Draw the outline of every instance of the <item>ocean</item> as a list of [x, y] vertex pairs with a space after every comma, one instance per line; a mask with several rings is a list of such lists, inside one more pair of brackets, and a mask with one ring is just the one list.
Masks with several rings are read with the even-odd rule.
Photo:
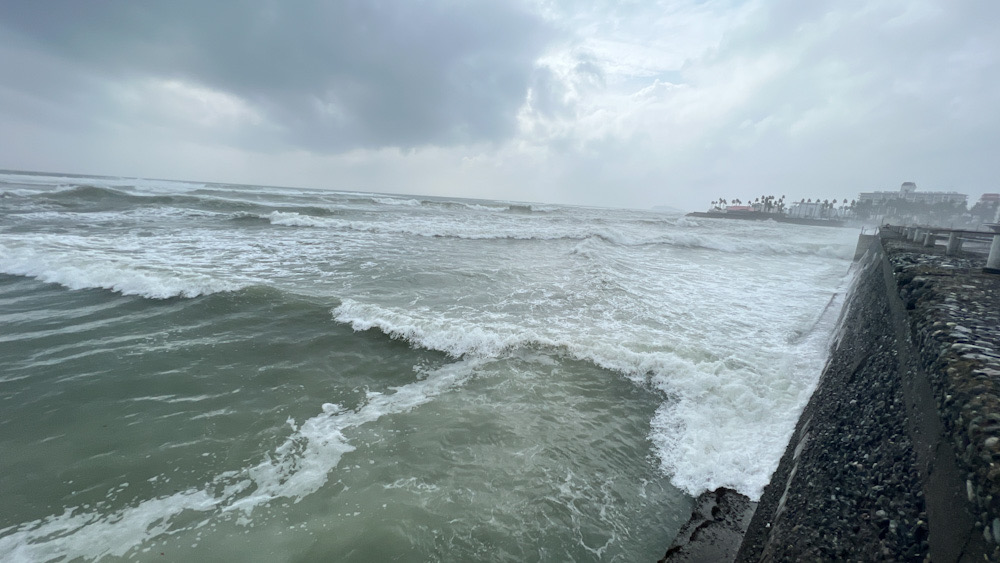
[[857, 233], [850, 229], [692, 218], [649, 211], [325, 190], [3, 172], [0, 179], [0, 559], [7, 561], [138, 560], [207, 561], [655, 561], [688, 517], [696, 494], [722, 486], [759, 497], [822, 370], [847, 285]]

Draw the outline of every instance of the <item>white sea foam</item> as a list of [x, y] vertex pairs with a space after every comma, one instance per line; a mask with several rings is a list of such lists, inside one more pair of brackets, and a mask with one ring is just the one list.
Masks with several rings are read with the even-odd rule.
[[403, 311], [397, 311], [371, 304], [364, 304], [346, 298], [333, 312], [338, 321], [350, 325], [356, 332], [375, 328], [392, 337], [406, 340], [417, 346], [444, 352], [455, 358], [466, 356], [482, 358], [496, 358], [513, 349], [541, 339], [539, 335], [528, 335], [509, 332], [502, 334], [479, 325], [462, 323], [443, 317], [422, 318]]
[[467, 208], [472, 210], [479, 211], [488, 211], [492, 212], [501, 211], [505, 209], [500, 207], [478, 204], [463, 203], [462, 205]]
[[593, 229], [585, 226], [569, 225], [526, 224], [503, 218], [494, 218], [489, 221], [469, 221], [467, 216], [449, 218], [381, 217], [376, 220], [347, 220], [336, 218], [305, 216], [297, 213], [276, 211], [260, 217], [276, 225], [310, 227], [321, 227], [367, 233], [407, 235], [430, 238], [451, 238], [469, 240], [537, 240], [541, 241], [567, 239], [578, 240], [598, 238], [613, 244], [629, 246], [657, 243], [657, 240], [647, 235], [631, 235], [609, 228]]
[[699, 248], [737, 254], [766, 255], [790, 255], [807, 254], [839, 259], [851, 259], [854, 250], [842, 244], [832, 244], [793, 242], [786, 242], [778, 237], [761, 236], [755, 237], [737, 237], [730, 233], [721, 234], [717, 233], [684, 231], [661, 236], [644, 243], [656, 243], [689, 248]]
[[662, 392], [666, 400], [651, 422], [650, 436], [657, 448], [662, 467], [675, 485], [693, 495], [722, 486], [734, 488], [753, 498], [759, 497], [817, 380], [837, 308], [831, 308], [831, 314], [811, 323], [806, 335], [790, 347], [786, 342], [758, 344], [764, 349], [746, 349], [744, 358], [713, 353], [717, 343], [706, 342], [701, 352], [670, 346], [671, 333], [644, 332], [626, 323], [590, 324], [576, 322], [535, 325], [502, 315], [485, 315], [477, 319], [458, 318], [425, 309], [396, 309], [348, 299], [333, 311], [335, 318], [357, 330], [377, 329], [394, 338], [404, 339], [415, 346], [441, 351], [457, 358], [497, 358], [528, 348], [542, 349], [588, 362], [621, 374], [641, 385], [651, 385]]
[[294, 431], [268, 458], [246, 471], [255, 486], [253, 492], [228, 504], [224, 510], [252, 511], [256, 507], [277, 498], [300, 499], [315, 492], [326, 483], [328, 474], [338, 465], [342, 456], [355, 449], [344, 436], [345, 431], [377, 420], [386, 415], [404, 413], [459, 385], [471, 376], [481, 362], [465, 361], [445, 366], [428, 375], [425, 379], [396, 388], [391, 394], [369, 393], [365, 404], [356, 410], [345, 410], [338, 405], [327, 403], [322, 406], [323, 412], [297, 425], [292, 420], [288, 421]]
[[[174, 199], [169, 205], [203, 207], [208, 200], [227, 217], [255, 217], [261, 221], [218, 221], [216, 215], [143, 213], [138, 206], [115, 214], [135, 201], [122, 197], [111, 210], [79, 215], [38, 207], [46, 216], [22, 217], [0, 244], [0, 272], [28, 276], [74, 288], [92, 287], [155, 298], [201, 295], [259, 283], [326, 301], [341, 300], [334, 317], [358, 330], [375, 329], [423, 348], [443, 351], [459, 361], [417, 382], [383, 394], [371, 393], [356, 411], [326, 404], [307, 420], [291, 421], [286, 441], [246, 467], [207, 477], [208, 485], [135, 502], [122, 509], [75, 507], [43, 519], [0, 530], [0, 559], [133, 557], [154, 540], [223, 518], [257, 522], [263, 505], [280, 498], [297, 501], [336, 479], [338, 467], [358, 443], [351, 443], [358, 427], [421, 405], [465, 383], [480, 362], [528, 352], [561, 364], [572, 357], [617, 373], [663, 396], [663, 403], [650, 422], [649, 437], [664, 471], [674, 484], [693, 495], [722, 484], [756, 497], [776, 464], [801, 408], [819, 373], [831, 322], [807, 313], [821, 310], [853, 249], [852, 233], [786, 225], [718, 224], [708, 221], [654, 219], [639, 212], [532, 206], [495, 202], [494, 206], [422, 204], [417, 200], [327, 192], [317, 201], [345, 207], [335, 217], [295, 213], [318, 203], [290, 198], [280, 190], [245, 193], [210, 186], [211, 194]], [[194, 418], [224, 414], [209, 402], [164, 395], [150, 392], [147, 401], [190, 400], [183, 407], [213, 409]], [[415, 202], [378, 207], [373, 198]], [[509, 243], [504, 240], [558, 241], [551, 244]], [[61, 229], [41, 235], [51, 222]]]
[[322, 404], [320, 413], [298, 424], [294, 420], [288, 419], [292, 432], [285, 441], [256, 465], [237, 471], [229, 471], [216, 476], [204, 489], [192, 488], [171, 495], [149, 499], [110, 513], [91, 507], [69, 507], [62, 513], [0, 530], [0, 558], [6, 561], [24, 562], [59, 559], [97, 559], [103, 557], [125, 557], [146, 542], [179, 532], [176, 521], [183, 513], [202, 513], [198, 522], [184, 525], [189, 529], [206, 525], [206, 519], [234, 512], [249, 516], [255, 509], [278, 499], [300, 500], [322, 488], [345, 454], [354, 450], [344, 435], [345, 431], [373, 422], [385, 416], [407, 412], [464, 383], [481, 367], [481, 362], [469, 360], [450, 364], [427, 374], [424, 379], [395, 388], [392, 393], [368, 393], [366, 402], [355, 410], [346, 410], [335, 404]]
[[0, 244], [0, 273], [31, 277], [47, 283], [55, 283], [74, 290], [94, 288], [106, 289], [126, 295], [135, 295], [155, 299], [165, 299], [173, 297], [191, 297], [241, 289], [242, 285], [233, 282], [221, 280], [190, 269], [176, 268], [166, 271], [158, 269], [126, 264], [113, 258], [97, 259], [83, 255], [71, 249], [56, 251], [50, 249], [36, 250], [30, 247]]
[[294, 212], [285, 212], [275, 211], [261, 218], [265, 218], [275, 225], [306, 227], [323, 227], [341, 223], [339, 221], [331, 221], [330, 219], [305, 215]]
[[151, 499], [109, 515], [79, 507], [67, 508], [63, 513], [0, 530], [0, 553], [5, 562], [29, 562], [79, 558], [94, 560], [104, 557], [122, 557], [133, 548], [146, 540], [169, 532], [172, 519], [186, 511], [204, 512], [214, 508], [216, 501], [208, 492], [191, 489], [168, 496]]
[[399, 217], [380, 217], [376, 220], [347, 220], [340, 218], [316, 217], [290, 212], [276, 211], [260, 217], [276, 225], [306, 227], [317, 227], [368, 233], [406, 235], [430, 238], [442, 237], [469, 240], [583, 240], [595, 238], [612, 245], [627, 247], [657, 245], [710, 250], [734, 254], [787, 256], [808, 254], [837, 259], [851, 259], [854, 250], [842, 244], [824, 243], [787, 242], [778, 237], [764, 235], [751, 237], [693, 229], [684, 229], [664, 234], [658, 231], [628, 230], [605, 227], [595, 227], [591, 224], [539, 223], [501, 216], [491, 216], [484, 220], [471, 221], [464, 215], [450, 217], [438, 216], [431, 218], [403, 216]]
[[414, 199], [405, 199], [385, 197], [372, 197], [372, 202], [384, 205], [399, 206], [409, 206], [413, 207], [422, 205], [421, 201]]

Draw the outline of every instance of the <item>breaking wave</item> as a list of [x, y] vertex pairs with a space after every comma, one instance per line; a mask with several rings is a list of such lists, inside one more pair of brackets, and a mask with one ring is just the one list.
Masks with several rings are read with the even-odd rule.
[[207, 274], [188, 268], [159, 269], [151, 267], [142, 267], [112, 260], [93, 260], [68, 251], [64, 253], [42, 252], [30, 248], [9, 246], [0, 244], [0, 273], [33, 278], [43, 282], [59, 284], [71, 290], [92, 289], [103, 289], [127, 295], [135, 295], [152, 299], [165, 299], [177, 297], [189, 298], [221, 292], [233, 291], [246, 286], [234, 282], [217, 279]]
[[[829, 314], [813, 324], [794, 346], [783, 348], [781, 355], [748, 361], [729, 356], [721, 357], [709, 347], [697, 351], [673, 349], [667, 342], [650, 348], [645, 337], [632, 338], [608, 327], [535, 327], [508, 321], [476, 322], [434, 314], [395, 309], [346, 299], [333, 312], [334, 318], [358, 331], [377, 330], [391, 338], [404, 340], [416, 347], [440, 351], [459, 359], [490, 360], [528, 349], [588, 362], [621, 375], [640, 385], [653, 387], [663, 394], [664, 402], [651, 422], [650, 439], [654, 443], [664, 472], [670, 475], [673, 484], [693, 496], [723, 486], [732, 488], [758, 499], [782, 453], [799, 414], [812, 391], [834, 320]], [[607, 339], [608, 332], [618, 332], [618, 338]]]

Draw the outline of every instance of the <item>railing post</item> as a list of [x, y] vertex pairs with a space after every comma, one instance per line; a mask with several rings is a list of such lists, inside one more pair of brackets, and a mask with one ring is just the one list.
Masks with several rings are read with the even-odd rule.
[[995, 231], [984, 271], [991, 273], [1000, 274], [1000, 224], [988, 226]]
[[957, 232], [951, 232], [948, 239], [947, 246], [946, 255], [950, 256], [955, 255], [960, 251], [962, 244], [962, 239]]

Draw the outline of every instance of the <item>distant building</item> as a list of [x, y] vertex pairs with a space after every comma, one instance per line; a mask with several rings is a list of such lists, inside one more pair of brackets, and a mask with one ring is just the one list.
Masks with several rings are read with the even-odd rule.
[[823, 208], [823, 203], [817, 201], [815, 202], [793, 202], [788, 213], [790, 217], [801, 218], [819, 218], [822, 216]]
[[945, 202], [955, 205], [959, 204], [966, 205], [969, 196], [955, 192], [918, 192], [915, 182], [904, 182], [899, 191], [885, 191], [863, 192], [859, 194], [858, 203], [865, 203], [878, 204], [898, 200], [902, 200], [910, 202], [932, 204]]
[[977, 205], [987, 206], [987, 208], [992, 207], [995, 209], [995, 214], [993, 218], [993, 222], [1000, 223], [1000, 193], [983, 193]]

